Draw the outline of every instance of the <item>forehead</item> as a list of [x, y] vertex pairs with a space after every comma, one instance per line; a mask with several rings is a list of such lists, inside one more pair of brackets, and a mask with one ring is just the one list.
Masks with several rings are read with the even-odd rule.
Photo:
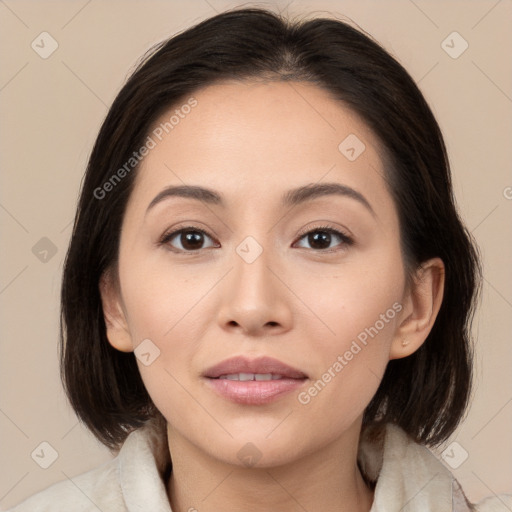
[[379, 142], [365, 123], [341, 102], [332, 98], [328, 92], [312, 84], [299, 82], [260, 82], [226, 82], [208, 86], [191, 94], [195, 103], [190, 109], [190, 97], [186, 97], [156, 120], [149, 133], [156, 144], [143, 159], [137, 175], [134, 193], [135, 200], [142, 198], [149, 200], [164, 187], [173, 184], [199, 184], [225, 192], [227, 198], [272, 198], [275, 191], [275, 197], [280, 199], [283, 191], [295, 186], [324, 181], [337, 181], [357, 189], [364, 189], [378, 201], [377, 195], [385, 193]]

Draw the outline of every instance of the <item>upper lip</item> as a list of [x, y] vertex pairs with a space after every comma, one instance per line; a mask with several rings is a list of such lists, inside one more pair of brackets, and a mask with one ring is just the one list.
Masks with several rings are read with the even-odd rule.
[[227, 359], [207, 369], [202, 375], [210, 378], [217, 378], [223, 375], [242, 373], [265, 374], [278, 374], [288, 378], [301, 379], [308, 377], [303, 372], [271, 357], [266, 356], [253, 359], [242, 356], [239, 356]]

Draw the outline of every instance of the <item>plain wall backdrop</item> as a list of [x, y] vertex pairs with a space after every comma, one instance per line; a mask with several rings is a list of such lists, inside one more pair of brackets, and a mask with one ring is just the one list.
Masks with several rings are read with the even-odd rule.
[[[345, 0], [246, 2], [215, 0], [151, 1], [29, 1], [1, 0], [0, 9], [1, 66], [0, 71], [1, 174], [0, 195], [1, 248], [0, 287], [0, 433], [1, 445], [0, 508], [5, 509], [51, 484], [89, 470], [113, 456], [80, 425], [65, 398], [58, 374], [58, 331], [60, 279], [82, 177], [96, 134], [111, 102], [140, 57], [156, 43], [212, 15], [239, 6], [262, 6], [292, 16], [304, 14], [349, 19], [373, 36], [404, 65], [423, 91], [444, 133], [450, 157], [457, 200], [463, 218], [479, 244], [483, 257], [485, 279], [480, 307], [474, 325], [476, 348], [474, 399], [466, 419], [454, 435], [436, 454], [448, 465], [473, 502], [493, 493], [512, 492], [512, 183], [512, 57], [512, 1]], [[42, 468], [57, 457], [47, 469]]]

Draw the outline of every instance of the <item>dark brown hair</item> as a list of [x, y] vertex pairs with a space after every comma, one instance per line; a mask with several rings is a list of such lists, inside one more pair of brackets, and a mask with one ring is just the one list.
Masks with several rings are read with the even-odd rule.
[[98, 282], [104, 272], [115, 267], [118, 255], [121, 225], [138, 166], [115, 183], [105, 198], [98, 191], [144, 143], [151, 126], [160, 115], [199, 89], [220, 81], [253, 79], [306, 81], [319, 86], [356, 113], [370, 126], [382, 146], [388, 185], [399, 212], [400, 236], [408, 276], [428, 258], [440, 257], [446, 266], [444, 300], [431, 332], [421, 348], [407, 358], [390, 361], [379, 388], [365, 411], [363, 425], [376, 420], [396, 423], [417, 441], [434, 446], [449, 438], [463, 416], [470, 396], [472, 352], [470, 329], [481, 273], [475, 244], [458, 216], [454, 201], [448, 159], [441, 131], [421, 92], [404, 68], [370, 37], [346, 23], [333, 19], [314, 19], [291, 22], [269, 11], [258, 9], [236, 9], [216, 15], [156, 46], [141, 62], [117, 96], [104, 120], [90, 157], [82, 188], [64, 269], [61, 298], [61, 374], [66, 393], [80, 420], [109, 448], [118, 448], [129, 432], [143, 425], [150, 418], [160, 415], [143, 385], [134, 354], [116, 351], [107, 340]]

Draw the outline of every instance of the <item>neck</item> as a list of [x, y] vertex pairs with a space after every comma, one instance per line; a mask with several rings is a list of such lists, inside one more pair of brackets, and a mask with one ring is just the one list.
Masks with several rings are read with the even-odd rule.
[[373, 491], [366, 486], [357, 464], [357, 453], [360, 423], [354, 425], [339, 438], [320, 449], [285, 464], [269, 467], [246, 467], [227, 463], [206, 453], [167, 425], [169, 448], [172, 455], [172, 471], [167, 488], [170, 503], [173, 512], [217, 512], [221, 510], [228, 512], [243, 510], [249, 512], [260, 512], [269, 510], [340, 512], [369, 512], [373, 501]]

